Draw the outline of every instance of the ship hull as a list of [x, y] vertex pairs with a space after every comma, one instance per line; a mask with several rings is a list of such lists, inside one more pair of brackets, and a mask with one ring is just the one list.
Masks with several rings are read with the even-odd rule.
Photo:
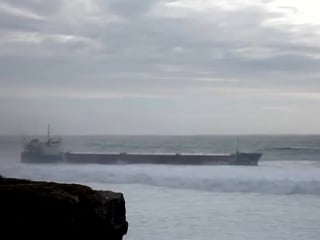
[[239, 165], [256, 166], [262, 154], [260, 153], [247, 153], [225, 154], [213, 154], [209, 155], [201, 154], [145, 154], [123, 153], [63, 153], [54, 155], [50, 155], [39, 152], [21, 152], [21, 161], [25, 163], [59, 163], [84, 164], [158, 164], [181, 165]]
[[257, 165], [262, 153], [247, 153], [227, 154], [219, 155], [211, 154], [213, 155], [191, 154], [152, 154], [112, 153], [66, 153], [64, 157], [67, 163], [88, 164], [92, 163], [93, 164], [160, 164], [183, 165], [249, 165], [253, 166]]
[[64, 154], [62, 153], [58, 155], [51, 155], [45, 154], [41, 152], [22, 152], [20, 158], [21, 158], [21, 162], [28, 163], [56, 163], [63, 162], [64, 160]]

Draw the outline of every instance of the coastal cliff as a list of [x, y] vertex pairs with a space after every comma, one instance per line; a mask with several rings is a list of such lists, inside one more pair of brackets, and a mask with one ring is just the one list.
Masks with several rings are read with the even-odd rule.
[[127, 233], [128, 225], [126, 218], [125, 200], [122, 194], [109, 191], [96, 191], [86, 186], [75, 184], [64, 184], [49, 182], [41, 182], [0, 177], [0, 225], [2, 235], [12, 238], [19, 236], [35, 238], [70, 237], [73, 239], [78, 238], [120, 240]]

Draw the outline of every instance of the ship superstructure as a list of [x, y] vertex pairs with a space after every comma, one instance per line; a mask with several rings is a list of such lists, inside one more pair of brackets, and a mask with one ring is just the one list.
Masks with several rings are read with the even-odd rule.
[[64, 161], [64, 154], [61, 148], [61, 144], [62, 140], [61, 138], [54, 138], [50, 136], [50, 125], [48, 125], [47, 136], [47, 137], [46, 141], [41, 141], [37, 138], [32, 139], [24, 145], [24, 149], [21, 154], [21, 162], [46, 163], [60, 162]]

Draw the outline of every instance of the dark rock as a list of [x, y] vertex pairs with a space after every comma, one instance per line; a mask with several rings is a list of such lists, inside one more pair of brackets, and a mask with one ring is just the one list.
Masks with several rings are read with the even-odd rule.
[[100, 239], [121, 240], [123, 236], [127, 233], [128, 225], [126, 218], [125, 200], [122, 194], [109, 191], [96, 191], [86, 186], [74, 184], [62, 184], [50, 182], [40, 182], [25, 180], [5, 178], [0, 177], [0, 223], [1, 235], [9, 234], [9, 239], [14, 239], [18, 236], [22, 236], [27, 239], [32, 238], [60, 238], [71, 237], [71, 239], [81, 238], [82, 239]]

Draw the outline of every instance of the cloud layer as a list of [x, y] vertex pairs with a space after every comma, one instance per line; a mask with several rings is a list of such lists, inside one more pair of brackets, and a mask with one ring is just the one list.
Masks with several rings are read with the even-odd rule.
[[[30, 128], [34, 117], [22, 109], [16, 109], [17, 101], [30, 101], [30, 106], [42, 121], [49, 120], [46, 113], [49, 109], [60, 112], [58, 102], [39, 107], [37, 102], [59, 100], [66, 106], [70, 103], [73, 107], [65, 108], [64, 119], [51, 115], [53, 120], [64, 132], [64, 124], [74, 116], [70, 111], [79, 117], [83, 114], [94, 114], [96, 120], [106, 133], [225, 133], [238, 132], [251, 133], [262, 132], [293, 132], [298, 126], [282, 119], [301, 118], [301, 123], [309, 126], [307, 133], [320, 130], [307, 116], [320, 113], [314, 106], [319, 101], [320, 51], [320, 18], [311, 10], [320, 9], [320, 5], [309, 1], [235, 0], [231, 1], [219, 0], [138, 0], [79, 0], [75, 1], [59, 0], [42, 1], [32, 0], [1, 0], [0, 7], [0, 97], [12, 105], [12, 110], [5, 109], [4, 104], [0, 104], [0, 111], [7, 113], [7, 120], [0, 129], [4, 132], [10, 132], [18, 125]], [[111, 116], [129, 118], [136, 121], [136, 131], [125, 127], [127, 123], [112, 122], [110, 129], [102, 123]], [[89, 102], [91, 106], [101, 107], [101, 101], [112, 102], [103, 111], [101, 118], [89, 108], [84, 111], [82, 101]], [[78, 129], [81, 125], [84, 132], [98, 132], [89, 120], [87, 128], [85, 123], [78, 123]], [[11, 118], [28, 115], [28, 123], [12, 123]], [[229, 118], [239, 117], [237, 125]], [[222, 127], [209, 126], [213, 121]], [[133, 113], [129, 110], [135, 107], [140, 109]], [[193, 115], [202, 115], [201, 119], [194, 119]], [[263, 128], [265, 120], [271, 125]], [[151, 117], [145, 122], [144, 115]], [[181, 127], [182, 121], [186, 121], [185, 126]], [[34, 126], [33, 131], [39, 131]], [[174, 115], [179, 117], [166, 117]]]

